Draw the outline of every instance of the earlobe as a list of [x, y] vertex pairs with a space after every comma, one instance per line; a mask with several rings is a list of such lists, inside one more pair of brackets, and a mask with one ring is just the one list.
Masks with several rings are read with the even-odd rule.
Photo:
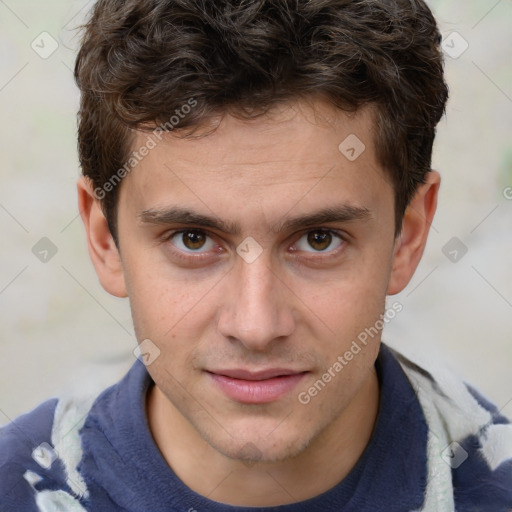
[[120, 254], [108, 226], [107, 221], [101, 207], [101, 202], [95, 197], [92, 185], [89, 179], [81, 176], [77, 185], [79, 210], [86, 232], [89, 253], [101, 284], [107, 292], [117, 297], [127, 297], [123, 269]]
[[427, 174], [425, 183], [419, 186], [407, 208], [403, 218], [401, 235], [396, 239], [391, 274], [387, 294], [392, 295], [399, 293], [406, 287], [413, 275], [422, 257], [427, 241], [430, 228], [437, 206], [437, 201], [441, 178], [438, 172], [432, 170]]

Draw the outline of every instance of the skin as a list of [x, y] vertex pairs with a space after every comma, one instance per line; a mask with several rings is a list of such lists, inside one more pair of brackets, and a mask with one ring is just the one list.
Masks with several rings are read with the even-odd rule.
[[[270, 506], [306, 500], [332, 488], [350, 472], [369, 442], [378, 413], [379, 388], [374, 366], [380, 343], [380, 332], [305, 406], [298, 400], [349, 347], [361, 331], [374, 325], [384, 312], [386, 295], [397, 294], [407, 285], [421, 258], [436, 207], [440, 176], [433, 170], [418, 189], [405, 214], [401, 236], [394, 238], [394, 188], [374, 153], [372, 109], [366, 107], [349, 116], [318, 98], [308, 102], [290, 102], [253, 121], [244, 121], [225, 115], [214, 133], [190, 140], [169, 134], [121, 183], [118, 210], [119, 250], [114, 243], [90, 182], [83, 178], [78, 183], [79, 204], [87, 234], [90, 254], [103, 287], [114, 296], [129, 297], [138, 341], [149, 339], [160, 349], [160, 356], [147, 368], [155, 383], [147, 399], [148, 422], [157, 446], [178, 477], [193, 490], [216, 501], [243, 506]], [[307, 372], [297, 386], [283, 397], [266, 404], [243, 404], [224, 395], [206, 371], [239, 368], [255, 370], [277, 367]], [[239, 226], [239, 233], [228, 233], [198, 224], [143, 222], [169, 207], [179, 207]], [[365, 217], [299, 225], [278, 230], [285, 221], [342, 204], [367, 210]], [[339, 144], [352, 133], [365, 143], [367, 149], [352, 163], [338, 149]], [[245, 238], [253, 237], [264, 251], [250, 264], [235, 252]], [[198, 248], [176, 231], [193, 229], [203, 246]], [[324, 234], [331, 229], [323, 244], [308, 243], [310, 233]], [[138, 134], [134, 150], [143, 144], [146, 136]]]

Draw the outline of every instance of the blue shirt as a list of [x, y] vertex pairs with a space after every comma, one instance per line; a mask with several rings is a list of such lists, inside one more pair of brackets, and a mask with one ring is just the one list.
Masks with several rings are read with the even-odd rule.
[[[33, 512], [51, 510], [37, 507], [36, 500], [42, 500], [45, 491], [62, 491], [63, 503], [72, 498], [81, 507], [76, 509], [61, 505], [63, 510], [79, 510], [103, 512], [203, 512], [254, 512], [258, 511], [309, 512], [341, 511], [346, 512], [408, 512], [422, 509], [427, 479], [427, 422], [415, 392], [397, 359], [396, 353], [383, 344], [375, 365], [380, 385], [380, 402], [376, 427], [368, 445], [350, 474], [333, 488], [318, 496], [299, 503], [266, 508], [229, 506], [212, 501], [194, 492], [181, 482], [163, 458], [151, 435], [145, 410], [146, 396], [153, 382], [144, 365], [137, 360], [121, 381], [99, 395], [88, 412], [80, 431], [81, 456], [76, 469], [87, 489], [87, 496], [79, 497], [69, 484], [64, 453], [54, 453], [52, 445], [52, 428], [58, 399], [52, 399], [0, 429], [0, 512]], [[448, 450], [447, 464], [451, 464], [457, 512], [506, 512], [512, 510], [512, 458], [492, 469], [479, 453], [480, 441], [477, 432]], [[508, 421], [498, 413], [495, 407], [471, 390], [481, 406], [492, 413], [496, 424], [507, 425]], [[322, 478], [321, 474], [313, 474], [311, 478]], [[461, 455], [468, 455], [460, 465]]]

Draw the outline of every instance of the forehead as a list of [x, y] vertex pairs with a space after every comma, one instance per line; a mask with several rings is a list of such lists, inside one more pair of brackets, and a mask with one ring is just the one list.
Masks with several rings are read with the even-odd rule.
[[[235, 215], [251, 214], [251, 205], [255, 205], [269, 217], [274, 213], [281, 214], [284, 207], [293, 207], [306, 210], [320, 203], [347, 203], [367, 208], [392, 189], [387, 176], [377, 162], [375, 153], [373, 116], [370, 108], [364, 108], [355, 113], [345, 113], [322, 101], [313, 103], [297, 102], [283, 105], [256, 119], [244, 120], [228, 115], [223, 116], [215, 130], [208, 128], [196, 138], [183, 138], [167, 132], [154, 147], [125, 179], [121, 192], [138, 211], [173, 206], [193, 206], [214, 211], [220, 208]], [[146, 144], [151, 133], [138, 132], [132, 147], [134, 151]]]

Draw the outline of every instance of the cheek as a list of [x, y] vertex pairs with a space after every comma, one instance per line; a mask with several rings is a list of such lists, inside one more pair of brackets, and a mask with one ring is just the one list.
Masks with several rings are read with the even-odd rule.
[[129, 258], [124, 263], [124, 269], [134, 324], [139, 337], [170, 338], [172, 334], [184, 329], [191, 334], [195, 326], [203, 322], [202, 318], [207, 316], [211, 313], [208, 308], [209, 298], [220, 276], [191, 274], [179, 269], [174, 268], [162, 259], [160, 251], [155, 249], [148, 251], [137, 251], [133, 248]]
[[[169, 264], [160, 249], [138, 249], [135, 242], [129, 242], [125, 252], [128, 256], [123, 262], [135, 329], [139, 340], [149, 338], [164, 344], [171, 344], [173, 335], [180, 340], [186, 340], [186, 346], [192, 347], [211, 324], [222, 307], [231, 307], [229, 290], [237, 286], [227, 269], [203, 272], [188, 272]], [[351, 342], [352, 338], [376, 321], [377, 317], [383, 312], [390, 264], [388, 251], [377, 251], [378, 243], [372, 243], [363, 248], [354, 249], [352, 256], [336, 269], [326, 272], [307, 272], [293, 275], [283, 270], [281, 277], [291, 291], [289, 308], [302, 310], [301, 317], [313, 337], [332, 339], [335, 344]]]
[[331, 275], [328, 279], [304, 281], [296, 284], [295, 292], [318, 318], [324, 321], [334, 334], [347, 334], [355, 329], [368, 326], [368, 322], [372, 323], [384, 311], [387, 285], [389, 278], [389, 264], [387, 259], [379, 258], [366, 258], [362, 257], [341, 272]]

